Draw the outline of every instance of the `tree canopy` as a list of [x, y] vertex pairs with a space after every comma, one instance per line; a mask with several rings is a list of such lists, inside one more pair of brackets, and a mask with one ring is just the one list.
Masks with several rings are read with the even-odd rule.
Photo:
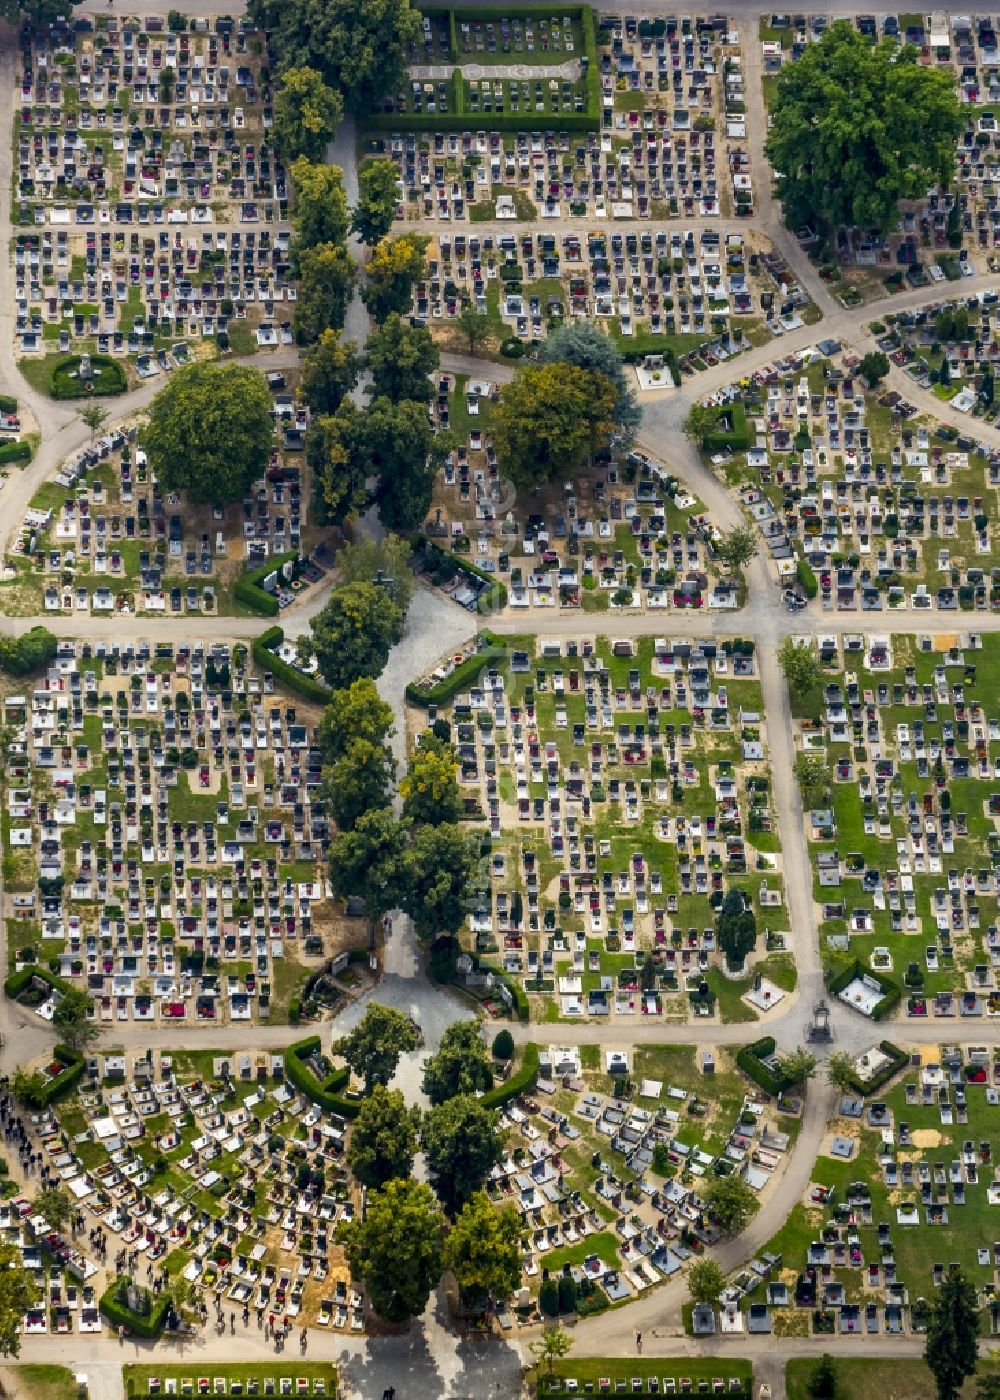
[[378, 745], [385, 745], [395, 731], [392, 706], [380, 698], [374, 682], [370, 677], [361, 677], [346, 688], [332, 691], [317, 730], [317, 741], [325, 764], [332, 764], [343, 756], [355, 739], [364, 738]]
[[888, 375], [890, 368], [890, 363], [886, 354], [881, 351], [872, 351], [865, 354], [858, 363], [857, 372], [873, 388]]
[[348, 1034], [333, 1042], [332, 1051], [345, 1059], [353, 1072], [363, 1079], [366, 1092], [370, 1092], [376, 1084], [387, 1085], [395, 1072], [401, 1055], [416, 1048], [418, 1041], [418, 1034], [410, 1018], [395, 1008], [375, 1001], [369, 1001], [362, 1019]]
[[712, 1178], [704, 1188], [703, 1195], [710, 1214], [724, 1234], [730, 1236], [738, 1234], [744, 1229], [759, 1207], [759, 1199], [754, 1191], [742, 1177], [735, 1175]]
[[361, 816], [370, 811], [390, 806], [392, 783], [395, 771], [395, 761], [390, 751], [381, 743], [360, 736], [351, 740], [340, 757], [323, 769], [321, 791], [339, 831], [352, 830]]
[[806, 224], [825, 232], [844, 227], [876, 227], [885, 233], [897, 223], [899, 201], [924, 197], [930, 184], [947, 186], [954, 170], [955, 144], [965, 124], [955, 91], [952, 73], [921, 65], [919, 51], [887, 38], [873, 45], [848, 20], [834, 22], [818, 42], [807, 45], [803, 56], [781, 68], [765, 152], [776, 174], [776, 190], [790, 228]]
[[393, 312], [403, 315], [410, 311], [414, 285], [425, 275], [425, 254], [428, 238], [413, 234], [406, 234], [393, 238], [384, 237], [375, 245], [366, 267], [366, 282], [362, 292], [363, 300], [375, 322], [382, 322]]
[[758, 553], [758, 537], [756, 532], [750, 525], [737, 525], [721, 537], [714, 546], [715, 555], [732, 574], [741, 577], [745, 567]]
[[338, 245], [345, 242], [349, 224], [349, 212], [342, 171], [339, 167], [311, 161], [303, 155], [292, 164], [291, 171], [294, 187], [294, 204], [293, 223], [297, 234], [296, 247], [298, 252], [327, 243]]
[[13, 1244], [1, 1243], [0, 1248], [0, 1356], [19, 1356], [20, 1342], [24, 1313], [39, 1301], [40, 1294], [31, 1271], [25, 1268], [23, 1254]]
[[488, 1305], [493, 1300], [503, 1301], [509, 1297], [520, 1284], [522, 1258], [520, 1218], [514, 1206], [496, 1207], [485, 1192], [475, 1192], [457, 1217], [445, 1243], [444, 1264], [454, 1274], [464, 1304], [469, 1307]]
[[719, 948], [725, 955], [730, 969], [739, 969], [743, 964], [746, 957], [755, 948], [757, 937], [757, 925], [753, 909], [748, 904], [742, 891], [734, 888], [725, 897], [717, 920], [716, 933]]
[[293, 320], [296, 337], [303, 343], [313, 343], [328, 329], [342, 330], [355, 278], [355, 266], [344, 243], [327, 242], [303, 249], [298, 253], [299, 285]]
[[356, 386], [363, 362], [352, 342], [342, 340], [338, 330], [331, 327], [323, 330], [314, 344], [302, 355], [301, 391], [313, 413], [325, 415], [335, 413], [341, 402]]
[[495, 1114], [470, 1095], [458, 1095], [433, 1108], [425, 1115], [421, 1137], [429, 1174], [438, 1197], [449, 1215], [454, 1215], [483, 1185], [490, 1170], [503, 1156], [503, 1139], [498, 1129]]
[[351, 449], [358, 418], [358, 410], [350, 400], [344, 399], [336, 411], [314, 417], [308, 427], [305, 443], [306, 456], [320, 495], [323, 520], [328, 524], [342, 524], [363, 512], [367, 503], [367, 479], [365, 462], [354, 454]]
[[619, 437], [628, 441], [634, 439], [642, 420], [642, 410], [630, 381], [620, 352], [615, 342], [590, 320], [565, 321], [549, 334], [539, 347], [538, 358], [541, 363], [562, 361], [582, 369], [601, 373], [611, 381], [616, 393], [613, 418]]
[[364, 244], [373, 245], [390, 232], [395, 215], [396, 207], [400, 199], [399, 174], [395, 161], [387, 157], [368, 162], [360, 170], [358, 176], [358, 200], [352, 215], [351, 227]]
[[351, 1129], [347, 1150], [347, 1163], [357, 1180], [370, 1190], [384, 1187], [392, 1178], [404, 1178], [410, 1175], [417, 1146], [420, 1115], [416, 1108], [408, 1108], [401, 1092], [377, 1083], [362, 1101]]
[[412, 551], [408, 541], [392, 533], [388, 533], [377, 540], [368, 535], [362, 535], [342, 547], [336, 560], [343, 582], [378, 582], [403, 612], [407, 610], [413, 591], [414, 579], [410, 563]]
[[406, 858], [406, 891], [404, 907], [413, 920], [418, 937], [428, 940], [442, 933], [455, 934], [462, 925], [468, 911], [479, 864], [478, 842], [455, 824], [422, 825], [414, 832]]
[[273, 31], [283, 70], [291, 66], [312, 65], [320, 70], [328, 84], [342, 96], [347, 110], [363, 116], [406, 82], [409, 47], [421, 37], [420, 14], [404, 0], [308, 0], [249, 0], [248, 12], [255, 25]]
[[822, 676], [822, 666], [818, 655], [811, 645], [801, 645], [793, 637], [786, 637], [778, 650], [778, 661], [793, 697], [801, 698], [808, 694], [819, 682]]
[[503, 387], [493, 417], [492, 433], [501, 468], [513, 481], [516, 487], [531, 491], [550, 483], [560, 484], [568, 480], [606, 444], [614, 427], [613, 413], [618, 398], [613, 383], [602, 373], [581, 369], [562, 360], [521, 369], [512, 382]]
[[688, 1268], [686, 1279], [690, 1297], [697, 1304], [706, 1304], [714, 1306], [718, 1303], [726, 1278], [714, 1258], [696, 1258]]
[[938, 1400], [956, 1400], [967, 1378], [976, 1372], [979, 1318], [976, 1287], [956, 1264], [951, 1264], [935, 1294], [928, 1319], [924, 1358], [935, 1380]]
[[193, 505], [227, 502], [240, 499], [265, 472], [273, 435], [272, 400], [262, 373], [250, 367], [207, 362], [193, 364], [176, 370], [151, 404], [148, 422], [141, 435], [151, 467], [165, 493], [180, 492]]
[[61, 994], [52, 1016], [53, 1024], [58, 1031], [61, 1039], [70, 1049], [79, 1051], [95, 1043], [101, 1036], [101, 1025], [91, 1018], [94, 1008], [94, 1003], [91, 997], [81, 989], [70, 987]]
[[340, 899], [355, 898], [362, 899], [370, 922], [402, 904], [406, 886], [406, 829], [387, 807], [366, 812], [359, 816], [352, 830], [338, 832], [330, 844], [329, 854], [330, 879], [336, 894]]
[[391, 596], [383, 589], [373, 584], [357, 582], [343, 585], [333, 590], [325, 607], [311, 621], [313, 647], [320, 674], [333, 688], [344, 688], [363, 676], [377, 677], [384, 668], [391, 649], [402, 637], [404, 615]]
[[437, 369], [440, 361], [438, 349], [428, 329], [411, 325], [397, 313], [391, 313], [380, 326], [374, 328], [366, 346], [366, 365], [372, 377], [372, 395], [376, 398], [383, 396], [393, 401], [408, 400], [428, 402], [434, 389], [429, 376]]
[[438, 1051], [424, 1062], [423, 1088], [432, 1104], [439, 1104], [460, 1094], [473, 1094], [486, 1092], [493, 1087], [493, 1069], [477, 1021], [459, 1021], [448, 1027], [443, 1036]]
[[274, 106], [273, 130], [275, 143], [285, 161], [290, 162], [301, 156], [316, 162], [322, 160], [328, 143], [332, 140], [343, 117], [343, 102], [340, 94], [329, 87], [315, 67], [286, 68], [281, 76]]
[[364, 1219], [356, 1219], [339, 1229], [353, 1277], [365, 1284], [369, 1301], [377, 1314], [386, 1321], [398, 1325], [422, 1314], [442, 1272], [444, 1219], [429, 1187], [420, 1181], [394, 1179], [369, 1196]]
[[403, 815], [415, 823], [453, 823], [458, 821], [463, 812], [463, 803], [457, 779], [457, 761], [452, 744], [440, 740], [426, 730], [410, 759], [407, 775], [399, 786], [404, 800]]

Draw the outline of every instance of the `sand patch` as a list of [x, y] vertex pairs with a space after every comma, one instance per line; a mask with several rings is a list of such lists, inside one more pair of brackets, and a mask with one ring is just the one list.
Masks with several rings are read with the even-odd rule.
[[912, 1132], [912, 1141], [915, 1146], [921, 1148], [937, 1148], [942, 1142], [942, 1134], [934, 1129], [919, 1129]]

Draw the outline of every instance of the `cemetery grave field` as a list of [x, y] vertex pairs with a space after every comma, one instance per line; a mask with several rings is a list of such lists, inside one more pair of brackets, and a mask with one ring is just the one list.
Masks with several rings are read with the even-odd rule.
[[922, 388], [931, 391], [954, 406], [991, 422], [995, 419], [992, 384], [996, 351], [997, 299], [992, 292], [981, 295], [939, 303], [889, 316], [869, 328], [879, 336], [880, 348]]
[[551, 1375], [540, 1372], [535, 1381], [536, 1395], [543, 1396], [576, 1392], [590, 1394], [719, 1394], [752, 1395], [752, 1367], [748, 1361], [727, 1357], [723, 1359], [684, 1356], [679, 1358], [644, 1359], [640, 1357], [622, 1358], [569, 1359], [556, 1362]]
[[828, 672], [807, 705], [813, 717], [800, 722], [801, 749], [824, 758], [832, 777], [829, 800], [816, 797], [805, 802], [825, 957], [859, 959], [866, 968], [888, 977], [902, 994], [905, 1014], [973, 1018], [1000, 1013], [995, 970], [998, 959], [996, 851], [999, 840], [994, 812], [995, 746], [1000, 734], [991, 713], [1000, 677], [1000, 651], [991, 636], [972, 646], [955, 637], [930, 638], [926, 647], [908, 638], [845, 637], [842, 658], [833, 639], [818, 639]]
[[293, 1361], [211, 1364], [200, 1368], [185, 1364], [147, 1365], [125, 1365], [122, 1370], [126, 1393], [130, 1400], [149, 1395], [209, 1396], [226, 1395], [291, 1397], [314, 1396], [335, 1397], [337, 1392], [337, 1370], [332, 1363], [300, 1360]]
[[348, 988], [321, 972], [324, 959], [357, 941], [350, 920], [335, 914], [321, 865], [330, 832], [319, 793], [321, 759], [312, 737], [317, 715], [298, 698], [293, 704], [269, 690], [241, 647], [64, 643], [46, 678], [23, 691], [5, 690], [2, 715], [15, 729], [4, 817], [5, 885], [13, 906], [10, 927], [10, 972], [20, 974], [14, 994], [46, 1018], [66, 984], [89, 992], [101, 1024], [134, 1021], [185, 1026], [265, 1019], [280, 1023], [344, 1004]]
[[[558, 642], [514, 637], [502, 662], [489, 661], [457, 691], [449, 709], [467, 812], [487, 818], [493, 843], [489, 897], [471, 919], [473, 959], [488, 956], [531, 1007], [536, 1020], [607, 1016], [614, 1026], [629, 1017], [756, 1019], [794, 987], [794, 968], [782, 954], [787, 922], [780, 853], [770, 805], [766, 735], [752, 645], [658, 639]], [[757, 948], [750, 968], [734, 982], [722, 975], [714, 921], [727, 891], [742, 889], [756, 917]], [[490, 977], [463, 962], [459, 979], [488, 1000], [496, 994]]]

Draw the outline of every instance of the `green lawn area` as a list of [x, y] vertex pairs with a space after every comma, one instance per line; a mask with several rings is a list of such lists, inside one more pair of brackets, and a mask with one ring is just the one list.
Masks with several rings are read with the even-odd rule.
[[[703, 1379], [710, 1381], [720, 1376], [727, 1384], [731, 1376], [748, 1383], [752, 1380], [752, 1367], [748, 1360], [729, 1358], [724, 1359], [691, 1357], [648, 1359], [637, 1357], [627, 1359], [619, 1358], [585, 1358], [565, 1360], [555, 1363], [552, 1375], [560, 1380], [560, 1389], [566, 1378], [576, 1378], [580, 1390], [597, 1391], [601, 1378], [614, 1379], [656, 1376], [661, 1380], [671, 1375], [676, 1381], [685, 1376], [695, 1383]], [[555, 1392], [547, 1372], [536, 1377], [536, 1393], [543, 1396]]]
[[603, 1231], [590, 1235], [574, 1244], [544, 1255], [543, 1262], [553, 1277], [560, 1273], [565, 1265], [578, 1266], [591, 1255], [596, 1255], [610, 1268], [618, 1268], [620, 1262], [618, 1256], [618, 1239], [612, 1232]]
[[[930, 1371], [921, 1359], [900, 1358], [867, 1360], [855, 1358], [836, 1358], [838, 1400], [926, 1400], [935, 1394], [935, 1386]], [[817, 1363], [811, 1358], [793, 1358], [788, 1361], [786, 1368], [786, 1400], [809, 1400], [807, 1381]], [[965, 1385], [960, 1393], [962, 1400], [971, 1400], [976, 1391], [977, 1378], [973, 1377]], [[980, 1362], [979, 1375], [996, 1374], [998, 1367], [996, 1362]]]
[[184, 1380], [196, 1381], [206, 1376], [213, 1385], [216, 1377], [224, 1377], [229, 1389], [234, 1381], [240, 1381], [245, 1395], [247, 1382], [257, 1381], [260, 1395], [264, 1396], [266, 1380], [275, 1381], [275, 1395], [279, 1394], [279, 1384], [282, 1377], [292, 1377], [293, 1387], [297, 1377], [306, 1377], [310, 1382], [310, 1394], [315, 1393], [312, 1384], [316, 1379], [324, 1382], [326, 1397], [335, 1395], [337, 1387], [337, 1369], [332, 1363], [301, 1360], [290, 1355], [286, 1361], [243, 1363], [220, 1363], [195, 1360], [185, 1364], [127, 1365], [122, 1368], [126, 1395], [140, 1397], [148, 1395], [148, 1382], [151, 1377], [158, 1377], [162, 1384], [169, 1378], [176, 1378], [179, 1387]]
[[35, 1364], [17, 1366], [16, 1373], [18, 1388], [29, 1400], [76, 1400], [77, 1390], [74, 1374], [70, 1369], [59, 1365]]

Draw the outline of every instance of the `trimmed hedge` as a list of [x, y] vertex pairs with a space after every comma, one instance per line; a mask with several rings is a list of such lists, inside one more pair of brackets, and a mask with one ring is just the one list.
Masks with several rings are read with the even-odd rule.
[[93, 390], [88, 390], [85, 383], [77, 377], [71, 377], [71, 371], [78, 370], [82, 360], [82, 355], [71, 355], [57, 361], [52, 367], [49, 393], [53, 399], [64, 401], [103, 396], [115, 396], [125, 393], [128, 387], [126, 374], [122, 365], [108, 355], [92, 354], [91, 358]]
[[284, 641], [284, 631], [279, 625], [268, 629], [252, 642], [251, 653], [255, 663], [271, 673], [285, 685], [310, 700], [323, 704], [327, 702], [331, 692], [329, 687], [286, 662], [276, 654], [276, 649]]
[[523, 1022], [527, 1022], [529, 1018], [529, 1008], [527, 996], [519, 982], [512, 979], [505, 971], [493, 964], [479, 959], [477, 965], [479, 971], [492, 974], [495, 979], [507, 987], [512, 997], [517, 1018]]
[[18, 404], [16, 397], [5, 394], [0, 394], [0, 411], [11, 413], [16, 413]]
[[537, 1045], [529, 1041], [525, 1046], [521, 1064], [517, 1070], [505, 1081], [483, 1095], [480, 1101], [483, 1107], [490, 1109], [499, 1108], [535, 1087], [539, 1076], [539, 1054]]
[[63, 1044], [56, 1044], [53, 1048], [53, 1056], [66, 1066], [60, 1073], [47, 1082], [39, 1093], [31, 1096], [30, 1107], [39, 1110], [44, 1109], [70, 1091], [77, 1083], [83, 1075], [85, 1067], [83, 1054]]
[[707, 452], [720, 452], [728, 449], [733, 452], [746, 451], [750, 445], [750, 433], [743, 404], [738, 399], [725, 407], [732, 420], [732, 430], [709, 433], [703, 441], [702, 446]]
[[759, 1087], [771, 1096], [777, 1097], [792, 1087], [795, 1081], [787, 1074], [775, 1072], [762, 1061], [774, 1054], [776, 1043], [773, 1037], [767, 1036], [739, 1049], [736, 1058], [737, 1066]]
[[234, 597], [252, 610], [267, 616], [276, 616], [279, 610], [278, 600], [260, 586], [264, 578], [287, 562], [299, 558], [298, 551], [292, 550], [271, 558], [264, 564], [240, 577], [234, 587]]
[[283, 1055], [285, 1078], [320, 1108], [348, 1119], [356, 1117], [360, 1108], [360, 1100], [349, 1100], [341, 1096], [338, 1090], [344, 1089], [349, 1081], [349, 1071], [345, 1068], [335, 1070], [322, 1084], [303, 1061], [321, 1049], [321, 1040], [317, 1034], [293, 1044], [286, 1049]]
[[411, 703], [426, 708], [431, 705], [445, 703], [471, 684], [475, 676], [492, 661], [497, 661], [506, 655], [506, 648], [500, 643], [500, 639], [486, 629], [482, 629], [478, 635], [488, 643], [463, 662], [441, 681], [426, 688], [421, 688], [413, 681], [406, 686], [406, 697]]
[[797, 562], [796, 569], [796, 577], [806, 597], [811, 600], [817, 596], [818, 590], [818, 582], [814, 572], [805, 559], [800, 558]]
[[22, 461], [26, 462], [31, 460], [31, 447], [27, 442], [19, 441], [0, 444], [0, 464]]
[[909, 1055], [887, 1039], [880, 1043], [879, 1049], [890, 1058], [891, 1063], [885, 1066], [868, 1081], [863, 1081], [857, 1076], [852, 1077], [852, 1088], [861, 1098], [873, 1095], [909, 1064]]
[[70, 989], [69, 984], [40, 963], [26, 964], [19, 970], [9, 975], [4, 982], [4, 992], [9, 999], [16, 1000], [35, 977], [47, 983], [54, 990], [64, 993]]
[[116, 1330], [120, 1325], [133, 1335], [145, 1339], [157, 1339], [162, 1331], [171, 1305], [169, 1295], [153, 1296], [150, 1315], [136, 1314], [117, 1298], [116, 1293], [122, 1280], [118, 1279], [110, 1285], [100, 1299], [99, 1310]]
[[857, 977], [867, 976], [878, 983], [883, 993], [882, 999], [876, 1004], [872, 1012], [871, 1020], [880, 1021], [890, 1015], [901, 999], [902, 991], [899, 985], [886, 976], [865, 966], [856, 958], [838, 971], [829, 975], [827, 982], [828, 991], [833, 996], [837, 996]]

